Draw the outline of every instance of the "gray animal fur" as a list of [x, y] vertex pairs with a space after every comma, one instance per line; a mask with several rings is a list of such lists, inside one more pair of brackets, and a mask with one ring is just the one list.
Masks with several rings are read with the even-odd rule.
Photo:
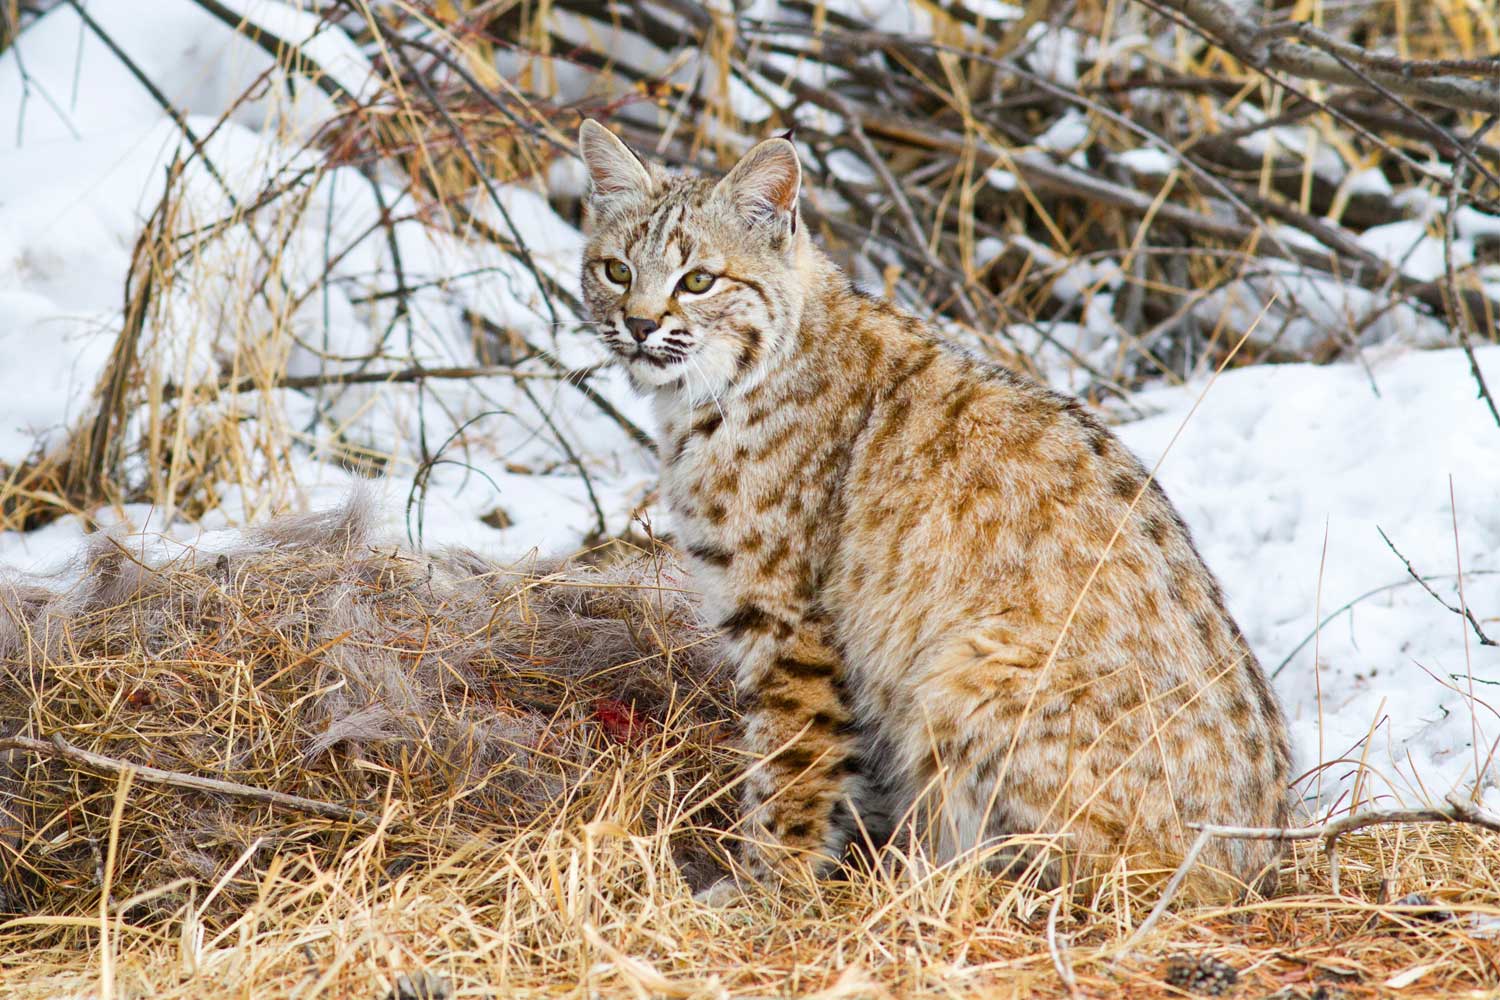
[[[278, 518], [223, 554], [193, 554], [145, 565], [119, 539], [96, 535], [82, 549], [80, 582], [61, 593], [30, 577], [0, 581], [0, 736], [63, 737], [98, 752], [164, 768], [259, 784], [272, 772], [287, 778], [281, 789], [324, 798], [347, 797], [353, 760], [432, 771], [431, 796], [461, 799], [460, 823], [518, 825], [534, 819], [571, 793], [602, 741], [592, 711], [601, 698], [632, 705], [642, 719], [660, 719], [671, 713], [710, 725], [728, 719], [729, 686], [711, 636], [698, 630], [696, 615], [682, 593], [655, 586], [657, 564], [601, 568], [552, 562], [504, 567], [463, 549], [423, 554], [378, 539], [370, 502], [358, 496], [331, 513]], [[211, 877], [232, 853], [202, 844], [251, 843], [250, 810], [200, 800], [189, 802], [180, 828], [160, 831], [158, 876]], [[56, 817], [71, 779], [63, 766], [0, 753], [0, 827], [11, 830], [6, 853]], [[274, 702], [278, 732], [236, 733], [220, 724], [234, 692]], [[25, 864], [90, 870], [93, 862], [81, 845]], [[0, 873], [0, 907], [38, 889], [16, 882], [24, 864]], [[112, 701], [107, 719], [77, 696], [78, 678]], [[146, 682], [152, 702], [132, 717], [119, 703]], [[231, 687], [216, 670], [244, 669], [255, 691]], [[157, 725], [154, 712], [202, 722], [201, 726]], [[149, 735], [131, 739], [131, 718]]]

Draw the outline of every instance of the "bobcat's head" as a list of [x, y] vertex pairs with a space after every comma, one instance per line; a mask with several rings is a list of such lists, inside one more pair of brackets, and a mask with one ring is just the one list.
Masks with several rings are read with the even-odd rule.
[[692, 175], [675, 175], [641, 159], [610, 131], [588, 119], [580, 130], [580, 154], [588, 170], [590, 233], [584, 252], [582, 282], [583, 296], [604, 342], [625, 365], [637, 387], [671, 387], [695, 399], [717, 397], [751, 381], [796, 336], [804, 294], [797, 264], [808, 239], [798, 226], [797, 199], [802, 174], [793, 144], [784, 138], [769, 139], [757, 145], [719, 182]]

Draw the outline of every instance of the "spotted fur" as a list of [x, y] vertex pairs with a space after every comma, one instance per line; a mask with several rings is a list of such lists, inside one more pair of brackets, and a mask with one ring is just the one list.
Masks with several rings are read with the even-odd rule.
[[[743, 783], [750, 859], [764, 875], [801, 863], [826, 870], [858, 828], [882, 839], [902, 817], [940, 859], [1021, 834], [1055, 835], [1052, 848], [1010, 849], [1008, 857], [1039, 864], [1045, 877], [1101, 871], [1114, 864], [1176, 866], [1198, 822], [1266, 826], [1286, 821], [1289, 751], [1278, 703], [1175, 509], [1128, 450], [1078, 402], [944, 344], [924, 322], [855, 289], [798, 225], [799, 168], [793, 144], [777, 138], [756, 145], [723, 181], [671, 175], [642, 161], [601, 125], [585, 122], [580, 147], [593, 184], [582, 289], [603, 338], [657, 410], [664, 494], [702, 590], [704, 612], [726, 635], [746, 711], [745, 739], [760, 758]], [[1203, 855], [1213, 892], [1272, 882], [1280, 848], [1271, 842], [1215, 841]], [[686, 292], [686, 274], [715, 276], [706, 293]], [[628, 317], [657, 326], [645, 339], [630, 334]]]

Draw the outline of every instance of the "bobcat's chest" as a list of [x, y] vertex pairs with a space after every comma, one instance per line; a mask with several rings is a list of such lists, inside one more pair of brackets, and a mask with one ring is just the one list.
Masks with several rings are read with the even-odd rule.
[[810, 557], [808, 517], [814, 505], [805, 502], [807, 470], [797, 468], [816, 432], [760, 399], [726, 399], [684, 412], [659, 413], [659, 446], [662, 463], [661, 485], [681, 547], [690, 558], [695, 578], [706, 599], [705, 614], [711, 621], [735, 611], [751, 591], [780, 590], [787, 574], [805, 573]]
[[658, 444], [662, 462], [661, 487], [685, 547], [722, 544], [731, 539], [745, 520], [744, 502], [747, 490], [753, 487], [754, 469], [747, 461], [749, 446], [742, 413], [714, 404], [662, 419]]

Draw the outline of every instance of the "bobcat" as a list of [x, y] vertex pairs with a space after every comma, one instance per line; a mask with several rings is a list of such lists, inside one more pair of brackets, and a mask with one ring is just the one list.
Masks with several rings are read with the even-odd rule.
[[[1130, 452], [1078, 402], [944, 343], [926, 323], [854, 288], [799, 224], [800, 167], [793, 143], [778, 137], [756, 144], [722, 180], [673, 174], [637, 156], [603, 125], [584, 121], [579, 146], [591, 182], [581, 287], [600, 336], [656, 410], [663, 493], [703, 594], [704, 615], [724, 632], [745, 714], [745, 741], [759, 758], [742, 783], [747, 863], [760, 878], [832, 866], [861, 827], [878, 844], [903, 817], [939, 860], [990, 845], [1007, 865], [1032, 864], [1043, 882], [1118, 865], [1172, 867], [1182, 859], [1194, 822], [1280, 827], [1286, 822], [1289, 749], [1274, 695], [1175, 508]], [[1273, 885], [1281, 849], [1275, 840], [1211, 842], [1197, 886], [1215, 896]]]

